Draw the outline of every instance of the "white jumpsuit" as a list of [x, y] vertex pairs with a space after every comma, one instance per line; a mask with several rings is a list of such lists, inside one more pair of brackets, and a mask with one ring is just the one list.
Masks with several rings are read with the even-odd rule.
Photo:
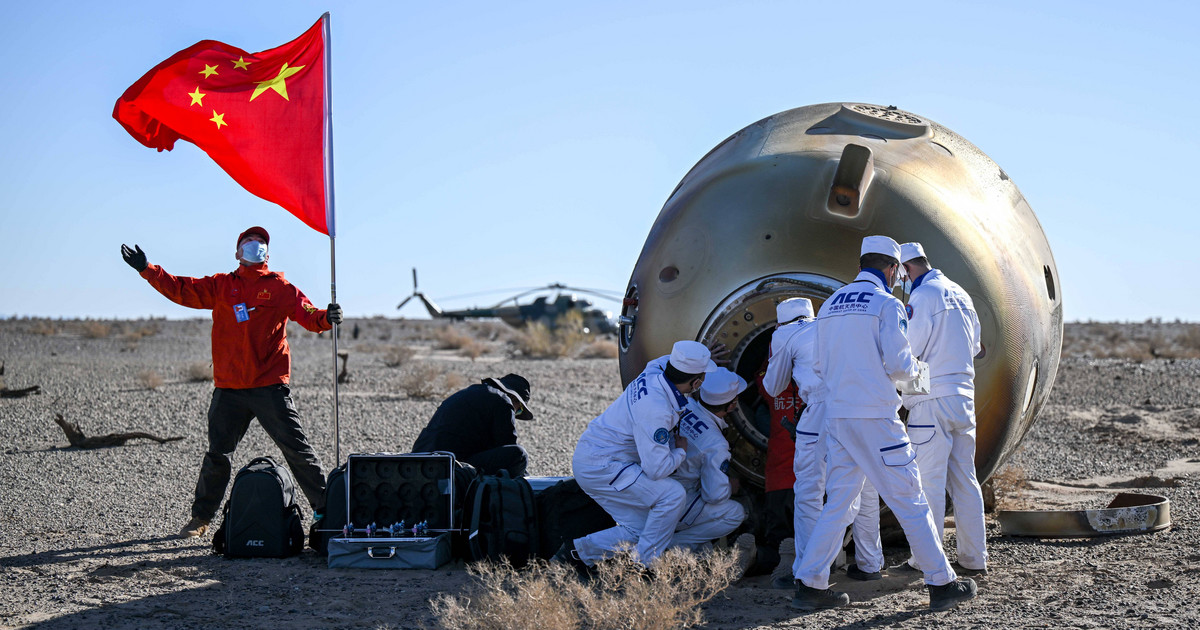
[[941, 539], [944, 525], [945, 493], [948, 489], [954, 505], [958, 558], [960, 565], [973, 569], [986, 569], [987, 556], [982, 495], [975, 470], [976, 428], [974, 408], [973, 359], [981, 350], [981, 332], [978, 318], [969, 294], [935, 268], [917, 279], [912, 287], [908, 308], [909, 325], [908, 336], [915, 356], [930, 365], [930, 394], [904, 395], [904, 406], [909, 409], [908, 432], [915, 448], [923, 486]]
[[630, 383], [620, 397], [587, 426], [575, 450], [572, 465], [574, 477], [582, 488], [613, 517], [617, 527], [574, 540], [579, 559], [590, 565], [618, 550], [622, 541], [637, 540], [636, 551], [640, 561], [649, 564], [667, 548], [686, 503], [686, 493], [679, 482], [669, 477], [687, 456], [685, 450], [674, 446], [674, 431], [680, 418], [686, 411], [687, 400], [662, 374], [668, 357], [661, 357], [647, 365], [647, 369]]
[[822, 306], [818, 319], [815, 364], [829, 390], [826, 399], [826, 441], [828, 457], [827, 502], [816, 524], [794, 576], [810, 588], [827, 589], [830, 567], [841, 546], [842, 533], [853, 517], [853, 505], [868, 478], [898, 519], [929, 585], [945, 585], [957, 577], [944, 556], [928, 504], [921, 487], [914, 451], [897, 414], [900, 403], [893, 381], [912, 381], [920, 372], [905, 335], [907, 324], [902, 304], [885, 290], [882, 273], [868, 269], [860, 273], [855, 281], [839, 289]]
[[[799, 395], [806, 405], [797, 423], [795, 452], [793, 461], [795, 506], [794, 513], [794, 539], [796, 554], [792, 569], [794, 574], [802, 562], [803, 552], [824, 504], [826, 473], [826, 452], [824, 438], [824, 400], [827, 390], [815, 370], [813, 354], [816, 336], [816, 321], [802, 321], [779, 326], [773, 334], [769, 361], [763, 384], [769, 395], [778, 396], [793, 379], [797, 384]], [[881, 570], [884, 561], [879, 531], [879, 500], [874, 488], [869, 481], [864, 484], [861, 501], [855, 501], [852, 532], [855, 542], [855, 561], [860, 569], [869, 573]]]
[[726, 427], [725, 421], [707, 410], [699, 401], [694, 398], [688, 402], [688, 412], [680, 419], [679, 433], [688, 440], [686, 460], [671, 476], [682, 484], [687, 494], [687, 503], [670, 544], [695, 550], [707, 545], [710, 541], [732, 533], [743, 521], [746, 515], [743, 506], [731, 498], [732, 491], [729, 476], [730, 448], [722, 432]]
[[[706, 548], [712, 540], [730, 534], [742, 523], [746, 515], [743, 506], [731, 498], [732, 491], [728, 472], [730, 455], [728, 443], [722, 433], [726, 426], [725, 421], [707, 410], [692, 397], [687, 404], [688, 409], [680, 419], [678, 432], [688, 440], [687, 457], [670, 478], [682, 484], [686, 494], [685, 507], [667, 548], [681, 547], [694, 551]], [[636, 537], [626, 527], [614, 527], [589, 537], [589, 544], [608, 549], [614, 549], [636, 541]]]

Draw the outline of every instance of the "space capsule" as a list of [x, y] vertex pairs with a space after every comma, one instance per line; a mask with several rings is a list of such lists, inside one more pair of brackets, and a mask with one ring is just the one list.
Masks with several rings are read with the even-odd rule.
[[[827, 103], [789, 110], [753, 123], [717, 145], [689, 171], [668, 198], [651, 229], [627, 286], [619, 333], [621, 378], [626, 385], [652, 358], [669, 353], [673, 342], [682, 339], [724, 343], [730, 350], [730, 367], [752, 383], [767, 356], [777, 302], [792, 297], [808, 297], [818, 309], [826, 298], [857, 275], [860, 239], [871, 234], [888, 235], [898, 242], [921, 241], [931, 263], [971, 294], [981, 322], [984, 353], [976, 358], [977, 468], [982, 481], [1013, 453], [1049, 397], [1059, 362], [1063, 327], [1061, 287], [1053, 256], [1040, 224], [1019, 189], [999, 166], [964, 138], [929, 119], [891, 107], [857, 103]], [[768, 427], [757, 417], [758, 393], [753, 386], [744, 393], [727, 429], [735, 469], [748, 481], [762, 485]]]

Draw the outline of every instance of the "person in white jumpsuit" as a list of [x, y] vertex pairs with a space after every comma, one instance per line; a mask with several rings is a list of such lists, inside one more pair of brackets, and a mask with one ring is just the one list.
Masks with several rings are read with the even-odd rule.
[[[826, 475], [826, 450], [823, 438], [826, 389], [814, 366], [814, 350], [817, 327], [811, 302], [808, 298], [791, 298], [776, 305], [778, 326], [773, 334], [767, 370], [762, 383], [770, 396], [778, 396], [794, 379], [805, 407], [796, 425], [796, 448], [793, 462], [795, 507], [794, 512], [794, 531], [795, 559], [790, 570], [793, 577], [800, 565], [806, 545], [824, 503]], [[880, 579], [884, 560], [879, 529], [879, 501], [874, 487], [869, 480], [864, 483], [861, 502], [855, 500], [852, 533], [855, 544], [855, 564], [847, 568], [848, 575], [856, 579]]]
[[[940, 271], [931, 267], [921, 244], [913, 242], [901, 245], [901, 262], [912, 283], [906, 312], [909, 320], [908, 337], [915, 356], [930, 366], [930, 390], [929, 394], [905, 394], [902, 403], [908, 410], [908, 432], [917, 454], [916, 460], [940, 540], [943, 534], [946, 490], [953, 500], [957, 543], [957, 572], [967, 575], [986, 574], [987, 558], [983, 500], [975, 468], [976, 424], [974, 409], [973, 360], [982, 350], [980, 324], [970, 296]], [[911, 566], [920, 567], [919, 563], [910, 558]]]
[[679, 420], [687, 412], [687, 396], [701, 385], [707, 373], [717, 370], [706, 347], [695, 341], [676, 342], [670, 355], [651, 362], [645, 371], [630, 382], [620, 397], [587, 426], [575, 450], [572, 463], [573, 474], [582, 489], [609, 513], [617, 524], [615, 528], [566, 542], [556, 555], [559, 560], [591, 566], [618, 551], [624, 540], [635, 539], [637, 559], [648, 566], [667, 548], [686, 505], [686, 494], [682, 485], [669, 477], [686, 458], [687, 439], [675, 435]]
[[806, 611], [848, 605], [849, 595], [829, 589], [830, 565], [841, 547], [842, 533], [852, 520], [854, 502], [869, 478], [900, 523], [929, 586], [931, 610], [944, 610], [976, 595], [976, 584], [969, 578], [959, 580], [943, 553], [926, 497], [922, 491], [913, 448], [897, 413], [901, 404], [895, 382], [908, 383], [917, 379], [922, 370], [912, 354], [905, 334], [907, 323], [902, 305], [889, 291], [898, 275], [900, 250], [895, 241], [885, 236], [868, 236], [862, 243], [859, 275], [824, 302], [817, 320], [815, 366], [829, 390], [826, 398], [827, 502], [812, 532], [796, 574], [796, 591], [790, 606]]
[[686, 493], [686, 505], [669, 546], [699, 550], [709, 547], [712, 540], [731, 534], [746, 519], [745, 507], [731, 498], [733, 490], [729, 475], [730, 447], [723, 433], [727, 426], [725, 418], [738, 404], [737, 398], [747, 387], [746, 380], [725, 368], [718, 368], [715, 372], [708, 374], [698, 391], [687, 404], [688, 410], [679, 420], [679, 434], [687, 439], [687, 457], [671, 477], [681, 483]]

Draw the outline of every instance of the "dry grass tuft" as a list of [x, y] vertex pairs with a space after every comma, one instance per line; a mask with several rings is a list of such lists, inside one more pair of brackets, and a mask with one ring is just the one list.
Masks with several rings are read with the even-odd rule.
[[597, 339], [585, 346], [579, 353], [579, 358], [590, 359], [594, 358], [599, 359], [614, 359], [619, 357], [619, 350], [616, 341], [609, 339]]
[[213, 367], [211, 362], [197, 362], [189, 365], [186, 370], [187, 379], [192, 382], [213, 381]]
[[459, 349], [469, 344], [476, 342], [474, 336], [452, 325], [437, 329], [433, 335], [436, 346], [441, 349]]
[[471, 339], [458, 349], [458, 353], [462, 356], [469, 358], [473, 361], [487, 352], [488, 348], [486, 344], [476, 339]]
[[991, 487], [994, 494], [994, 504], [996, 510], [1019, 510], [1032, 508], [1029, 501], [1025, 496], [1025, 491], [1031, 487], [1027, 480], [1026, 471], [1021, 467], [1010, 464], [991, 476], [987, 482]]
[[555, 563], [538, 563], [519, 573], [507, 563], [475, 563], [467, 570], [478, 580], [465, 596], [442, 594], [429, 602], [440, 626], [449, 630], [470, 629], [490, 630], [529, 629], [607, 629], [662, 630], [700, 625], [703, 620], [701, 605], [723, 590], [738, 576], [736, 556], [730, 551], [695, 554], [678, 550], [670, 550], [653, 563], [650, 578], [628, 553], [599, 564], [597, 576], [588, 584], [580, 583], [571, 567]]
[[382, 360], [385, 366], [394, 368], [408, 362], [417, 352], [411, 346], [392, 345], [385, 348], [383, 352]]
[[158, 322], [152, 322], [138, 325], [131, 322], [130, 324], [126, 325], [124, 335], [125, 339], [129, 341], [135, 341], [139, 339], [156, 335], [161, 332], [161, 324]]
[[400, 383], [400, 388], [409, 398], [420, 398], [424, 399], [436, 397], [461, 389], [465, 383], [465, 379], [461, 374], [450, 372], [436, 365], [428, 363], [421, 363], [414, 365], [411, 371], [404, 376]]
[[540, 322], [531, 322], [514, 336], [514, 342], [518, 350], [526, 357], [541, 359], [563, 358], [577, 355], [585, 346], [593, 341], [594, 337], [584, 326], [582, 314], [577, 311], [569, 311], [556, 320], [556, 326], [552, 329]]
[[59, 330], [53, 321], [40, 319], [35, 321], [29, 330], [30, 334], [45, 336], [52, 336], [58, 334]]
[[80, 323], [80, 328], [82, 336], [93, 339], [101, 339], [109, 337], [112, 333], [112, 326], [104, 322], [87, 320]]
[[512, 336], [512, 328], [505, 323], [493, 321], [476, 321], [470, 323], [469, 328], [477, 339], [491, 341], [495, 341], [506, 340]]
[[162, 386], [165, 382], [163, 377], [156, 372], [149, 370], [144, 370], [146, 371], [139, 372], [137, 376], [138, 380], [146, 389], [155, 390]]

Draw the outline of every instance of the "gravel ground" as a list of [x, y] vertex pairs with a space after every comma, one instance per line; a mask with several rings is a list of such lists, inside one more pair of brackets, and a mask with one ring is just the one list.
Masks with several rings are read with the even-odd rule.
[[[196, 474], [205, 446], [203, 426], [212, 383], [189, 379], [209, 361], [209, 321], [66, 322], [3, 320], [0, 324], [0, 353], [7, 388], [41, 385], [42, 395], [0, 400], [0, 589], [0, 628], [433, 627], [427, 600], [438, 592], [460, 592], [469, 579], [458, 562], [435, 571], [361, 572], [330, 569], [312, 551], [284, 560], [229, 560], [210, 554], [211, 538], [183, 541], [170, 537], [186, 521]], [[906, 627], [1200, 627], [1200, 529], [1196, 528], [1200, 483], [1200, 359], [1131, 359], [1066, 356], [1046, 410], [1002, 475], [1001, 506], [1098, 507], [1129, 486], [1170, 497], [1174, 527], [1162, 533], [1081, 540], [1040, 540], [1005, 537], [989, 515], [990, 575], [980, 579], [980, 598], [949, 613], [929, 613], [918, 582], [894, 576], [867, 586], [834, 579], [854, 599], [850, 607], [802, 616], [786, 607], [791, 593], [769, 589], [765, 577], [741, 581], [705, 606], [707, 623], [716, 628], [802, 627], [811, 624], [850, 628], [895, 625]], [[441, 396], [417, 397], [430, 382], [449, 390], [487, 376], [519, 371], [532, 381], [537, 421], [519, 427], [533, 463], [529, 474], [568, 475], [573, 444], [589, 420], [620, 393], [616, 359], [528, 360], [510, 358], [503, 348], [510, 333], [498, 326], [472, 326], [489, 350], [473, 362], [453, 350], [435, 350], [437, 324], [378, 319], [348, 322], [340, 346], [349, 351], [349, 382], [340, 387], [341, 457], [353, 452], [406, 451]], [[293, 328], [293, 393], [322, 461], [335, 462], [330, 340]], [[134, 430], [185, 439], [161, 445], [140, 440], [119, 447], [91, 450], [72, 449], [52, 419], [58, 412], [91, 435]], [[240, 447], [234, 464], [278, 451], [255, 424]], [[888, 547], [889, 562], [900, 562], [906, 551]], [[347, 333], [357, 324], [361, 334], [356, 340]]]

